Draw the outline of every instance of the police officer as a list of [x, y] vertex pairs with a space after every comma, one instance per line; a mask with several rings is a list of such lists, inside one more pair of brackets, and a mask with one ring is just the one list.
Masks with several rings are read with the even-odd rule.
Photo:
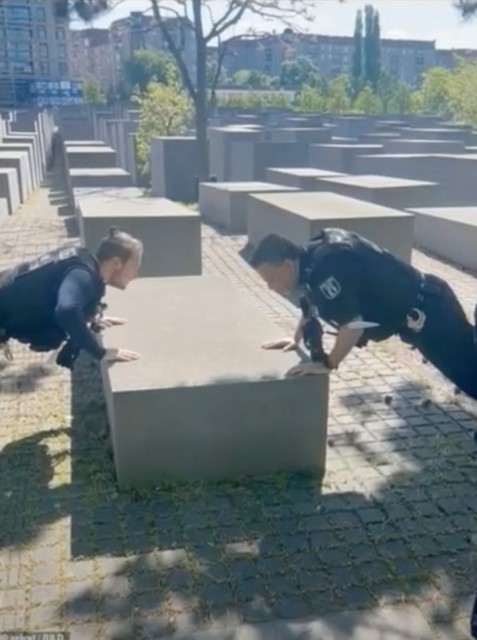
[[[321, 347], [322, 329], [315, 319], [314, 336], [307, 338], [308, 346], [312, 351], [312, 362], [296, 366], [288, 374], [297, 375], [327, 372], [337, 368], [354, 346], [363, 347], [369, 341], [381, 341], [395, 335], [414, 347], [460, 390], [477, 400], [477, 352], [474, 330], [453, 291], [446, 282], [435, 276], [422, 273], [412, 266], [400, 260], [381, 247], [358, 235], [341, 229], [327, 228], [303, 248], [275, 234], [268, 235], [257, 246], [251, 261], [254, 268], [273, 291], [286, 296], [296, 290], [303, 289], [307, 308], [315, 309], [315, 314], [337, 329], [336, 341], [330, 353], [325, 355]], [[293, 338], [266, 343], [263, 348], [287, 349], [296, 348], [312, 318], [304, 313]]]
[[51, 252], [0, 273], [0, 347], [4, 348], [7, 357], [11, 357], [8, 341], [15, 339], [30, 346], [33, 351], [53, 351], [62, 348], [57, 357], [57, 364], [71, 369], [80, 351], [84, 350], [97, 360], [106, 360], [110, 362], [127, 362], [139, 358], [138, 354], [122, 349], [104, 349], [98, 342], [94, 334], [103, 328], [126, 323], [123, 319], [103, 317], [101, 302], [107, 285], [124, 290], [137, 275], [140, 267], [143, 249], [141, 241], [113, 227], [107, 237], [102, 240], [95, 255], [83, 248], [67, 246]]

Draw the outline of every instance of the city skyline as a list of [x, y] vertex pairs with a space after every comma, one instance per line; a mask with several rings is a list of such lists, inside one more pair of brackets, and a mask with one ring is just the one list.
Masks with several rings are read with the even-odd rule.
[[[353, 0], [342, 3], [332, 0], [317, 0], [316, 19], [311, 23], [299, 18], [294, 24], [298, 30], [304, 30], [314, 33], [337, 35], [349, 35], [353, 34], [356, 11], [370, 3], [379, 11], [383, 38], [435, 40], [439, 48], [477, 48], [477, 20], [465, 23], [453, 6], [451, 0], [382, 0], [376, 0], [372, 3]], [[125, 17], [132, 11], [147, 11], [151, 5], [150, 0], [121, 0], [115, 9], [94, 21], [92, 26], [106, 28], [115, 20]], [[225, 36], [235, 35], [253, 29], [259, 31], [283, 30], [283, 22], [265, 20], [250, 14], [237, 25], [228, 31]], [[227, 3], [222, 0], [217, 0], [212, 6], [212, 13], [215, 19], [221, 16]], [[163, 3], [173, 7], [175, 2]], [[83, 27], [75, 22], [74, 28]]]

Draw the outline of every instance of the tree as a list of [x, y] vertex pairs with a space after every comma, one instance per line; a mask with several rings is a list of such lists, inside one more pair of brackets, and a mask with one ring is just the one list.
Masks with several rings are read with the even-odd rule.
[[193, 111], [191, 102], [188, 96], [177, 83], [165, 84], [152, 81], [142, 95], [133, 96], [133, 100], [139, 107], [139, 122], [136, 134], [136, 146], [138, 163], [140, 171], [144, 172], [148, 169], [150, 142], [151, 137], [157, 137], [179, 135], [184, 135], [190, 126]]
[[365, 8], [365, 23], [364, 46], [364, 82], [370, 84], [376, 90], [379, 79], [381, 69], [380, 58], [380, 26], [379, 13], [374, 9], [372, 5], [367, 5]]
[[447, 116], [451, 115], [450, 105], [452, 100], [452, 78], [453, 74], [451, 70], [446, 69], [439, 67], [435, 67], [423, 72], [421, 86], [417, 94], [420, 113], [430, 114], [443, 115]]
[[318, 69], [308, 58], [303, 57], [299, 57], [293, 61], [286, 60], [281, 64], [280, 82], [280, 86], [286, 89], [300, 89], [303, 85], [314, 86], [318, 87], [322, 82], [321, 74]]
[[256, 70], [239, 70], [234, 75], [232, 80], [234, 85], [240, 87], [246, 87], [250, 89], [270, 89], [272, 82], [272, 78]]
[[173, 58], [169, 55], [160, 51], [149, 49], [143, 49], [134, 51], [130, 59], [125, 62], [124, 71], [125, 80], [130, 92], [137, 86], [140, 92], [144, 92], [151, 81], [155, 81], [164, 84], [176, 83], [179, 78], [177, 67]]
[[87, 102], [99, 105], [107, 102], [105, 95], [101, 91], [96, 81], [92, 77], [88, 77], [83, 80], [83, 98], [85, 102]]
[[99, 15], [111, 9], [114, 4], [111, 0], [52, 0], [54, 4], [54, 8], [55, 14], [58, 18], [69, 19], [74, 15], [84, 22], [90, 22]]
[[473, 0], [454, 0], [454, 5], [460, 13], [464, 19], [470, 19], [474, 17], [477, 13], [477, 1]]
[[349, 79], [345, 76], [338, 76], [329, 82], [326, 94], [325, 105], [324, 111], [331, 113], [345, 113], [349, 111], [351, 107], [349, 97]]
[[354, 100], [352, 106], [352, 112], [366, 114], [378, 114], [383, 112], [383, 105], [379, 96], [375, 94], [371, 86], [368, 83], [359, 93]]
[[[310, 10], [315, 8], [315, 2], [311, 0], [290, 0], [285, 4], [279, 0], [226, 0], [221, 16], [215, 15], [215, 19], [209, 31], [205, 30], [205, 21], [212, 16], [211, 8], [212, 2], [217, 5], [216, 0], [178, 0], [174, 4], [178, 9], [167, 8], [157, 0], [150, 0], [156, 24], [160, 28], [165, 41], [179, 68], [184, 85], [190, 96], [194, 106], [196, 135], [198, 148], [200, 179], [209, 179], [209, 166], [207, 128], [210, 112], [210, 106], [215, 103], [215, 91], [223, 60], [228, 47], [223, 41], [224, 35], [248, 15], [255, 14], [268, 19], [279, 19], [286, 25], [299, 15], [308, 19], [312, 18]], [[171, 12], [185, 24], [188, 14], [190, 8], [190, 23], [196, 40], [196, 77], [193, 78], [185, 62], [184, 50], [175, 40], [166, 16], [167, 12]], [[207, 81], [207, 48], [215, 42], [219, 43], [218, 75], [210, 87]]]
[[364, 44], [363, 39], [363, 15], [361, 10], [358, 10], [356, 16], [354, 36], [352, 66], [352, 87], [354, 95], [358, 94], [362, 86], [364, 73], [363, 62], [364, 53], [363, 48]]
[[306, 84], [301, 87], [300, 91], [296, 94], [295, 99], [294, 106], [297, 111], [308, 113], [318, 112], [322, 112], [326, 110], [326, 93]]

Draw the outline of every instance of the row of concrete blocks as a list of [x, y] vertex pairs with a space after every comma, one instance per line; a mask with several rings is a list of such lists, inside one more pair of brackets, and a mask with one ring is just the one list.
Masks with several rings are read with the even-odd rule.
[[41, 184], [44, 178], [51, 155], [54, 126], [53, 120], [50, 115], [45, 112], [37, 114], [28, 114], [29, 117], [20, 117], [14, 111], [0, 119], [0, 220], [14, 214], [17, 210]]
[[267, 171], [268, 183], [201, 183], [199, 209], [202, 217], [229, 233], [247, 235], [250, 246], [255, 246], [267, 233], [276, 232], [298, 243], [303, 243], [318, 234], [322, 227], [340, 227], [355, 231], [382, 245], [402, 259], [409, 262], [414, 244], [464, 268], [477, 270], [477, 206], [461, 206], [452, 204], [452, 195], [446, 186], [436, 183], [379, 175], [345, 175], [317, 169], [296, 168], [292, 169], [271, 169]]
[[297, 356], [264, 351], [260, 347], [263, 342], [280, 334], [275, 326], [224, 278], [201, 275], [201, 226], [198, 212], [165, 199], [145, 197], [139, 189], [96, 190], [76, 189], [75, 194], [83, 243], [93, 251], [110, 226], [114, 224], [140, 238], [144, 244], [144, 260], [139, 279], [131, 284], [127, 292], [108, 291], [108, 313], [129, 319], [127, 325], [107, 332], [103, 338], [105, 347], [121, 346], [139, 352], [142, 356], [138, 362], [103, 368], [103, 377], [118, 483], [123, 487], [147, 487], [166, 479], [190, 479], [225, 478], [284, 470], [316, 470], [319, 475], [324, 474], [328, 401], [328, 380], [284, 380], [284, 372], [297, 361]]

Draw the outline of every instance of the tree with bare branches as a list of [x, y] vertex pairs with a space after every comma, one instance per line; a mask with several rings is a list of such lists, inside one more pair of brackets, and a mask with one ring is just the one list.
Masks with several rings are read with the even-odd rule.
[[464, 19], [471, 19], [477, 15], [477, 0], [454, 0], [454, 5], [460, 13]]

